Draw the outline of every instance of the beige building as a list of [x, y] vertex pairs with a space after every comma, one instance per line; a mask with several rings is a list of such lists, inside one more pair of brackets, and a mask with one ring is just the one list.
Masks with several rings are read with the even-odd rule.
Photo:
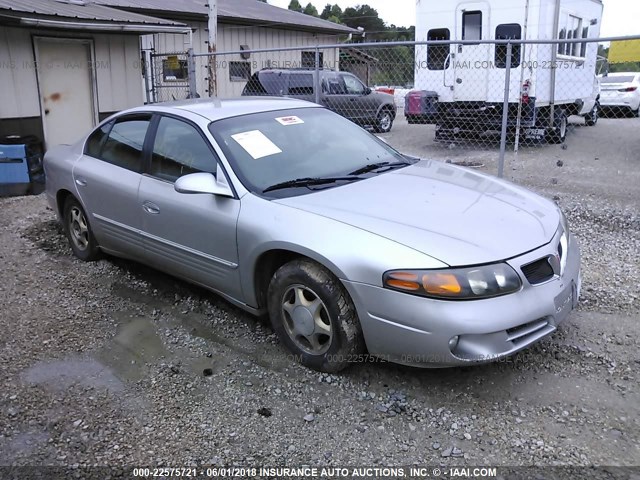
[[0, 0], [0, 123], [0, 140], [7, 135], [25, 136], [34, 135], [48, 147], [59, 144], [74, 142], [104, 118], [115, 112], [144, 102], [139, 45], [140, 34], [152, 32], [180, 32], [186, 29], [179, 23], [92, 4], [67, 3], [53, 0]]
[[[310, 47], [289, 51], [254, 53], [237, 53], [217, 56], [216, 69], [218, 95], [224, 97], [240, 95], [251, 74], [269, 66], [291, 68], [308, 66], [315, 58], [314, 46], [340, 43], [359, 31], [344, 26], [254, 0], [218, 0], [217, 52], [239, 52], [243, 50], [300, 47]], [[191, 35], [160, 33], [143, 37], [142, 48], [149, 63], [151, 72], [147, 88], [150, 101], [162, 101], [185, 97], [188, 91], [188, 76], [185, 51], [191, 46], [196, 55], [208, 52], [208, 9], [204, 0], [95, 0], [100, 3], [134, 12], [186, 23], [192, 30]], [[196, 63], [196, 86], [199, 97], [208, 97], [208, 58], [199, 57]], [[338, 49], [327, 49], [322, 51], [322, 62], [327, 67], [337, 69], [339, 60]]]

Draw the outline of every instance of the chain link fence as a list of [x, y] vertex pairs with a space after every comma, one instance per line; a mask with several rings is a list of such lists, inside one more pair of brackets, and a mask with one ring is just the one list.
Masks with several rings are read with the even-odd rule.
[[572, 39], [552, 41], [521, 41], [517, 31], [503, 31], [496, 41], [459, 42], [437, 37], [427, 42], [357, 43], [276, 49], [246, 50], [208, 54], [156, 54], [152, 56], [153, 102], [193, 97], [286, 96], [318, 103], [377, 133], [387, 134], [386, 141], [402, 150], [407, 137], [420, 138], [421, 154], [428, 155], [452, 149], [491, 152], [498, 158], [498, 174], [502, 175], [505, 152], [551, 144], [563, 144], [576, 128], [594, 128], [602, 116], [619, 118], [638, 116], [640, 105], [640, 36], [617, 41], [613, 39]]
[[145, 80], [148, 103], [155, 103], [193, 98], [192, 91], [195, 87], [196, 75], [191, 67], [193, 63], [192, 50], [186, 52], [158, 53], [148, 53], [148, 59], [145, 63]]

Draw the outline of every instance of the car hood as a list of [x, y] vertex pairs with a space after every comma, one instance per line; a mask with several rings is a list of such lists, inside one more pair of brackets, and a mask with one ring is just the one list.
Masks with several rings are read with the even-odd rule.
[[533, 193], [504, 181], [463, 168], [435, 161], [422, 160], [416, 164], [358, 182], [305, 195], [276, 200], [279, 203], [336, 220], [387, 238], [428, 255], [452, 266], [472, 265], [507, 259], [532, 250], [549, 242], [558, 228], [560, 219], [559, 210], [553, 203]]

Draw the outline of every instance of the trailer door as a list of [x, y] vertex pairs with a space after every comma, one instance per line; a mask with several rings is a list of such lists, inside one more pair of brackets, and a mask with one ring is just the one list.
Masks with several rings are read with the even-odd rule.
[[[454, 45], [454, 99], [458, 101], [485, 101], [488, 89], [488, 76], [491, 58], [491, 44], [472, 44], [470, 45]], [[490, 39], [489, 6], [487, 2], [466, 2], [458, 4], [456, 11], [456, 38], [460, 40], [472, 41]]]

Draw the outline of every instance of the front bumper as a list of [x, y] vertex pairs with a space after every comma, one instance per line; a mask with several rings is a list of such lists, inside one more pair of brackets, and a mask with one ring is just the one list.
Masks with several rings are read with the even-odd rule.
[[[552, 333], [577, 304], [580, 288], [580, 256], [578, 244], [574, 236], [570, 235], [565, 272], [541, 284], [531, 285], [522, 272], [521, 267], [549, 255], [556, 255], [559, 238], [558, 233], [550, 243], [531, 252], [507, 261], [521, 277], [523, 285], [520, 291], [500, 297], [479, 300], [457, 301], [435, 300], [394, 291], [377, 286], [346, 281], [344, 283], [356, 306], [369, 353], [395, 363], [427, 367], [442, 367], [485, 363], [509, 356], [529, 346]], [[457, 336], [457, 345], [450, 346], [450, 340]]]

